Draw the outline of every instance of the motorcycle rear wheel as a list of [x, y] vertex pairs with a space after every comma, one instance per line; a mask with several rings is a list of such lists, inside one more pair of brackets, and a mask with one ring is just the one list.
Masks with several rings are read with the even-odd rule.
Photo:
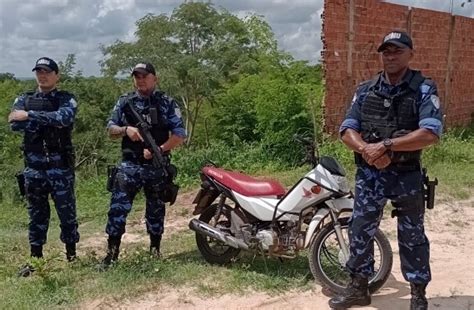
[[[313, 241], [308, 254], [309, 263], [311, 271], [315, 279], [323, 286], [336, 293], [342, 293], [345, 289], [350, 280], [350, 276], [345, 267], [345, 262], [343, 262], [341, 250], [337, 241], [335, 229], [332, 222], [322, 228]], [[374, 293], [384, 285], [388, 278], [392, 269], [393, 259], [392, 249], [388, 240], [384, 234], [378, 229], [374, 239], [374, 275], [369, 278], [369, 289], [370, 293]], [[340, 220], [342, 231], [347, 243], [348, 241], [348, 222], [349, 218], [341, 218]]]
[[[224, 265], [229, 263], [240, 253], [240, 249], [236, 249], [217, 240], [196, 232], [196, 240], [197, 246], [201, 254], [206, 261], [212, 264]], [[198, 219], [214, 227], [217, 227], [222, 230], [230, 233], [231, 220], [230, 219], [230, 214], [226, 212], [221, 212], [219, 218], [215, 219], [217, 204], [212, 204], [202, 212]], [[231, 209], [228, 205], [224, 205], [224, 209], [230, 210]]]

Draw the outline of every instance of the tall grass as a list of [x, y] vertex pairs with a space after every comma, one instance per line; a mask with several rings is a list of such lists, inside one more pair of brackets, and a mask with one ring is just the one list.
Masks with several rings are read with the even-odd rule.
[[[24, 202], [16, 194], [0, 203], [0, 309], [26, 309], [65, 308], [98, 298], [108, 298], [119, 300], [140, 295], [163, 286], [181, 287], [186, 286], [202, 296], [209, 296], [230, 292], [261, 291], [276, 293], [292, 289], [307, 290], [312, 282], [305, 256], [292, 261], [266, 260], [247, 255], [242, 256], [235, 264], [225, 267], [211, 266], [205, 263], [197, 252], [193, 234], [184, 227], [178, 233], [171, 235], [165, 234], [163, 245], [165, 260], [158, 261], [148, 256], [146, 243], [126, 244], [118, 265], [107, 272], [99, 272], [96, 267], [106, 249], [86, 244], [90, 238], [100, 238], [104, 245], [106, 237], [104, 232], [110, 196], [105, 189], [106, 178], [101, 169], [84, 168], [78, 172], [76, 189], [81, 238], [79, 245], [80, 260], [72, 265], [65, 262], [63, 245], [59, 240], [59, 224], [53, 208], [47, 244], [45, 248], [45, 260], [33, 262], [39, 271], [33, 277], [26, 279], [16, 277], [17, 269], [27, 260], [29, 248], [27, 237], [28, 218]], [[233, 148], [218, 143], [204, 149], [181, 149], [174, 153], [173, 159], [180, 169], [178, 181], [183, 187], [192, 188], [199, 185], [198, 171], [207, 158], [226, 168], [240, 170], [259, 176], [268, 176], [279, 179], [284, 185], [292, 185], [308, 170], [308, 166], [298, 167], [299, 158], [292, 163], [269, 159], [258, 145], [241, 145]], [[470, 189], [474, 186], [473, 131], [451, 131], [446, 134], [440, 143], [424, 152], [423, 161], [428, 168], [430, 176], [436, 176], [440, 181], [439, 191], [457, 198], [466, 198], [472, 194]], [[330, 140], [319, 146], [320, 154], [334, 156], [341, 162], [352, 177], [354, 172], [353, 155], [340, 141]], [[138, 196], [128, 221], [139, 222], [143, 215], [143, 196]], [[13, 179], [4, 181], [15, 193]], [[173, 206], [173, 208], [187, 208], [184, 206]]]

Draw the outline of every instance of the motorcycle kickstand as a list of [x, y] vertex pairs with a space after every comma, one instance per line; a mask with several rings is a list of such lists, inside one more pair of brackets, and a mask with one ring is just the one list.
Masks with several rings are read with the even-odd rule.
[[[262, 247], [260, 246], [258, 246], [258, 248], [260, 251], [260, 252], [262, 255], [265, 268], [265, 272], [268, 273], [268, 268], [265, 255]], [[252, 259], [251, 264], [253, 264], [256, 258], [259, 253], [258, 252], [254, 252], [253, 258]]]
[[260, 246], [259, 245], [259, 250], [260, 250], [262, 255], [265, 268], [265, 272], [268, 273], [269, 269], [268, 271], [268, 268], [265, 255], [263, 248]]

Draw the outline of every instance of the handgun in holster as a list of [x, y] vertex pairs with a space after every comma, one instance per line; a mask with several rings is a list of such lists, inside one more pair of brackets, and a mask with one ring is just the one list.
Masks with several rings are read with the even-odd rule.
[[25, 196], [26, 192], [25, 185], [25, 179], [24, 175], [22, 171], [15, 173], [15, 176], [17, 180], [18, 185], [20, 194], [21, 196]]
[[116, 176], [118, 169], [115, 165], [108, 165], [107, 170], [107, 177], [108, 175], [107, 183], [106, 187], [107, 191], [112, 192], [113, 190], [116, 177]]
[[427, 174], [427, 170], [428, 169], [424, 168], [422, 169], [423, 173], [423, 196], [426, 208], [429, 209], [433, 209], [434, 207], [435, 189], [438, 184], [438, 180], [436, 177], [434, 180], [430, 180], [428, 175]]
[[171, 206], [175, 203], [179, 189], [179, 186], [173, 182], [177, 175], [177, 169], [175, 165], [171, 164], [170, 164], [165, 167], [166, 171], [167, 169], [168, 174], [166, 182], [165, 187], [162, 194], [162, 200], [165, 202], [169, 202]]

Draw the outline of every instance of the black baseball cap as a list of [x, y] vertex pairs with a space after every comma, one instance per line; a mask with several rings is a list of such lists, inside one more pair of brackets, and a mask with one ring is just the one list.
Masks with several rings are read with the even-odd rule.
[[146, 62], [143, 62], [136, 64], [131, 73], [133, 76], [136, 72], [146, 74], [151, 74], [156, 75], [156, 72], [154, 66], [150, 63]]
[[53, 60], [51, 58], [45, 57], [40, 57], [36, 62], [36, 64], [32, 71], [35, 71], [39, 69], [45, 69], [49, 71], [55, 71], [55, 73], [58, 73], [59, 69], [57, 63]]
[[403, 48], [408, 48], [413, 49], [413, 43], [411, 38], [406, 32], [398, 31], [392, 31], [385, 36], [381, 44], [378, 48], [377, 52], [381, 52], [389, 45], [394, 45]]

